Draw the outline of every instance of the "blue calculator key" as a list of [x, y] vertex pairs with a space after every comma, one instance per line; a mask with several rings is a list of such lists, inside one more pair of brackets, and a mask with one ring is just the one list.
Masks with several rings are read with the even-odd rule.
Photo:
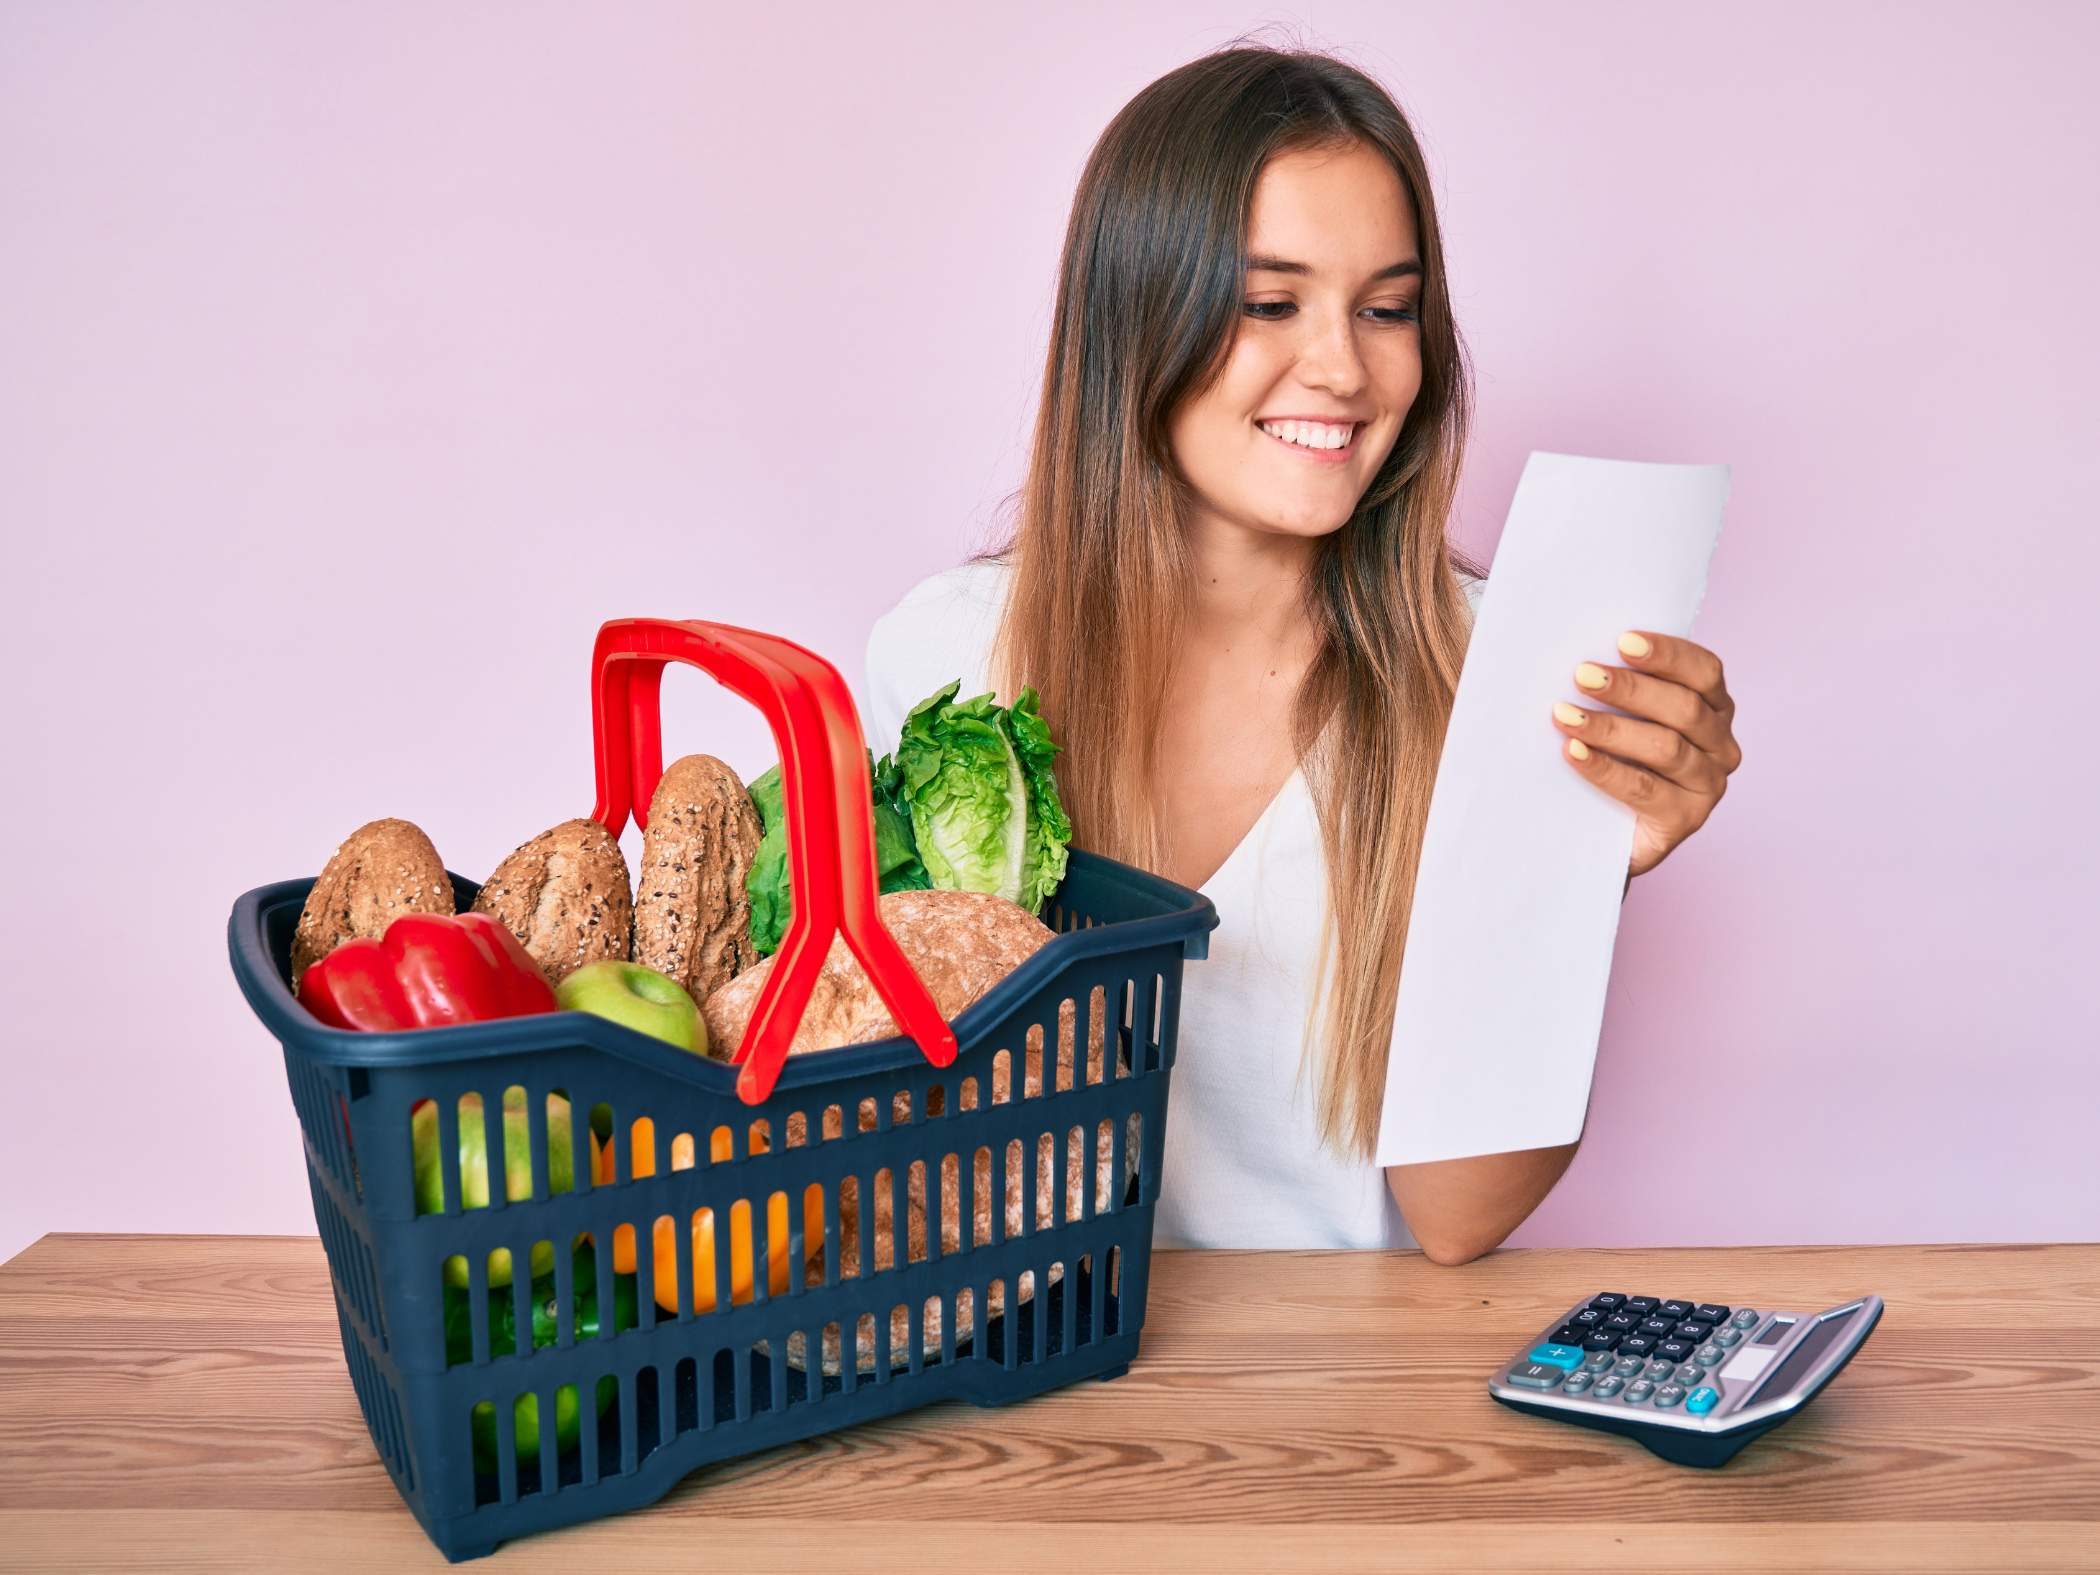
[[1572, 1370], [1580, 1366], [1585, 1354], [1578, 1346], [1563, 1344], [1543, 1343], [1534, 1347], [1528, 1354], [1527, 1361], [1555, 1366], [1565, 1370]]
[[1694, 1415], [1702, 1415], [1712, 1410], [1719, 1398], [1718, 1392], [1711, 1387], [1702, 1386], [1694, 1390], [1685, 1401], [1686, 1413]]

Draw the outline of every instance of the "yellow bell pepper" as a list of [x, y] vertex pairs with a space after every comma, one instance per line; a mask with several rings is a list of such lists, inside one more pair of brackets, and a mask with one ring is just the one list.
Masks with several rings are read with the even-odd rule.
[[[696, 1312], [713, 1311], [716, 1301], [714, 1209], [702, 1208], [692, 1215], [690, 1251], [693, 1268], [693, 1305]], [[730, 1208], [730, 1280], [733, 1305], [751, 1301], [755, 1276], [750, 1203], [741, 1200]], [[665, 1312], [675, 1314], [678, 1307], [674, 1217], [665, 1214], [655, 1221], [652, 1235], [655, 1298]], [[788, 1197], [778, 1192], [768, 1201], [768, 1293], [779, 1296], [787, 1290], [790, 1274]], [[654, 1120], [644, 1116], [633, 1123], [634, 1178], [654, 1175]], [[621, 1224], [614, 1232], [614, 1268], [619, 1273], [635, 1273], [637, 1259], [634, 1226]], [[823, 1191], [813, 1182], [805, 1190], [805, 1239], [822, 1243]], [[693, 1136], [679, 1133], [672, 1141], [672, 1170], [693, 1169], [695, 1158]], [[732, 1157], [732, 1130], [725, 1125], [716, 1127], [710, 1138], [711, 1160], [718, 1164]], [[599, 1184], [611, 1183], [616, 1175], [616, 1144], [608, 1141], [599, 1156]], [[753, 1134], [753, 1152], [768, 1152], [765, 1136]]]

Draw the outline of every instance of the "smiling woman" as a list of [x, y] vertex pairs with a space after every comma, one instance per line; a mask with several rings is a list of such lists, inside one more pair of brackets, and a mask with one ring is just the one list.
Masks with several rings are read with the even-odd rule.
[[1212, 895], [1223, 919], [1207, 963], [1187, 980], [1158, 1224], [1163, 1240], [1202, 1246], [1370, 1247], [1415, 1241], [1446, 1262], [1495, 1246], [1551, 1189], [1574, 1146], [1383, 1170], [1372, 1163], [1423, 826], [1480, 577], [1445, 535], [1468, 422], [1467, 378], [1426, 167], [1412, 129], [1387, 92], [1355, 68], [1322, 54], [1231, 46], [1154, 81], [1115, 117], [1087, 161], [1066, 234], [1044, 392], [1013, 537], [999, 550], [921, 584], [878, 624], [868, 652], [873, 724], [886, 738], [915, 698], [957, 677], [1010, 696], [1031, 684], [1062, 750], [1056, 767], [1077, 845], [1151, 868]]

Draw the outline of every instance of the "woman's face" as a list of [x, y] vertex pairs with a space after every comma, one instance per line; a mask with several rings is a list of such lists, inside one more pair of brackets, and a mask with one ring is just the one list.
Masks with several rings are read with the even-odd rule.
[[1392, 448], [1422, 382], [1417, 317], [1421, 281], [1414, 213], [1398, 175], [1382, 154], [1360, 144], [1339, 152], [1294, 152], [1273, 157], [1259, 177], [1252, 205], [1241, 318], [1225, 372], [1208, 391], [1184, 402], [1168, 423], [1174, 459], [1197, 493], [1203, 526], [1310, 539], [1340, 529]]

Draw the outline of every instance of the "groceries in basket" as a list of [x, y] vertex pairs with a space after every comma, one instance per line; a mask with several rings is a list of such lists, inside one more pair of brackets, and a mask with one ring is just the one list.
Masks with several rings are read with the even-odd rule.
[[[632, 962], [674, 981], [695, 1003], [705, 1003], [776, 951], [794, 911], [780, 768], [774, 766], [746, 785], [719, 759], [695, 753], [665, 769], [651, 797], [637, 887], [616, 840], [593, 818], [567, 820], [516, 848], [482, 884], [471, 911], [498, 920], [551, 988], [588, 974], [562, 1005], [630, 1022], [648, 1021], [609, 990], [609, 977], [675, 1010], [676, 999], [633, 974], [610, 976], [599, 964]], [[881, 892], [931, 889], [995, 895], [1033, 917], [1064, 875], [1071, 832], [1050, 765], [1058, 750], [1028, 688], [1010, 708], [995, 705], [991, 693], [956, 703], [959, 680], [930, 695], [909, 713], [894, 755], [868, 757]], [[394, 923], [407, 914], [452, 915], [453, 889], [432, 840], [410, 821], [388, 818], [363, 825], [339, 846], [310, 893], [293, 940], [294, 990], [333, 1026], [393, 1030], [555, 1007], [521, 983], [504, 995], [489, 987], [508, 978], [496, 957], [421, 956], [412, 970], [433, 1007], [355, 1022], [303, 988], [306, 970], [354, 942], [365, 943], [360, 974], [380, 972], [376, 957]], [[975, 922], [960, 910], [936, 924]], [[702, 1040], [689, 1048], [726, 1059]], [[437, 935], [428, 924], [403, 937]]]
[[[227, 930], [233, 972], [249, 1005], [282, 1046], [349, 1371], [374, 1446], [404, 1499], [447, 1558], [478, 1557], [509, 1537], [652, 1502], [693, 1469], [952, 1398], [997, 1405], [1124, 1371], [1138, 1353], [1184, 960], [1202, 956], [1217, 912], [1203, 896], [1097, 852], [1074, 851], [1033, 694], [1004, 709], [951, 685], [922, 702], [879, 762], [858, 730], [844, 678], [819, 655], [780, 637], [719, 622], [636, 618], [604, 623], [591, 655], [595, 807], [520, 844], [478, 887], [450, 873], [423, 831], [398, 818], [360, 826], [317, 879], [278, 880], [240, 897]], [[719, 760], [691, 754], [664, 770], [658, 680], [672, 662], [695, 666], [762, 711], [790, 768], [746, 783]], [[632, 873], [618, 845], [630, 817], [643, 835]]]
[[[372, 821], [339, 846], [303, 911], [294, 955], [309, 960], [300, 998], [332, 1026], [389, 1031], [538, 1010], [584, 1010], [714, 1060], [734, 1059], [794, 909], [781, 770], [777, 764], [745, 786], [720, 759], [694, 753], [665, 768], [651, 798], [637, 885], [616, 840], [594, 819], [567, 820], [521, 845], [489, 875], [467, 916], [428, 917], [452, 892], [431, 839], [404, 819]], [[1031, 688], [1004, 708], [988, 693], [959, 703], [957, 680], [911, 709], [894, 753], [868, 760], [882, 921], [950, 1021], [1053, 937], [1035, 914], [1064, 876], [1072, 831], [1051, 768], [1057, 750]], [[834, 936], [788, 1053], [797, 1055], [891, 1038], [900, 1028], [843, 936]], [[751, 1207], [740, 1203], [728, 1223], [731, 1300], [750, 1300], [763, 1250], [769, 1295], [788, 1289], [789, 1201], [775, 1195], [756, 1243]], [[710, 1312], [718, 1294], [714, 1211], [700, 1208], [690, 1220], [691, 1307]], [[460, 1119], [463, 1209], [487, 1207], [489, 1166], [478, 1103]], [[653, 1298], [666, 1313], [678, 1312], [676, 1223], [666, 1214], [652, 1228]], [[415, 1142], [418, 1212], [440, 1212], [434, 1110], [418, 1108]], [[532, 1196], [522, 1111], [505, 1106], [505, 1164], [511, 1200]], [[860, 1275], [858, 1187], [849, 1180], [838, 1197], [842, 1279]], [[813, 1184], [803, 1199], [806, 1283], [823, 1283], [823, 1193]], [[952, 1166], [940, 1179], [941, 1251], [957, 1251], [962, 1231], [959, 1178]], [[571, 1190], [567, 1102], [549, 1123], [551, 1191]], [[409, 1002], [392, 1012], [360, 1007], [387, 996], [377, 983], [348, 998], [337, 977], [383, 980], [390, 957]], [[642, 1114], [629, 1125], [634, 1180], [655, 1174], [654, 1121]], [[1059, 1161], [1047, 1142], [1037, 1156], [1038, 1226], [1051, 1225]], [[1090, 1169], [1076, 1136], [1063, 1159], [1070, 1216], [1079, 1218]], [[1074, 1078], [1076, 1015], [1066, 1002], [1051, 1079], [1061, 1089]], [[893, 1219], [887, 1188], [876, 1188], [874, 1271], [891, 1268]], [[591, 1131], [592, 1174], [600, 1186], [616, 1180], [619, 1135]], [[988, 1231], [995, 1166], [985, 1153], [976, 1157], [974, 1230]], [[909, 1183], [908, 1251], [926, 1252], [925, 1177]], [[632, 1224], [614, 1232], [614, 1272], [630, 1293], [638, 1262]], [[1004, 1229], [1023, 1229], [1022, 1169], [1006, 1167]], [[1086, 1076], [1100, 1078], [1105, 1014], [1097, 999], [1088, 1024]], [[1022, 1093], [1042, 1092], [1042, 1030], [1029, 1037]], [[1104, 1201], [1111, 1186], [1109, 1133], [1098, 1133], [1092, 1182]], [[969, 1339], [978, 1313], [967, 1294], [957, 1303], [955, 1339]], [[691, 1133], [671, 1141], [672, 1171], [697, 1163]], [[830, 1329], [820, 1360], [827, 1375], [840, 1371], [840, 1338]], [[508, 1253], [488, 1273], [492, 1293], [511, 1285]], [[941, 1341], [938, 1299], [923, 1314], [926, 1342]], [[1012, 1098], [1009, 1067], [1002, 1061], [988, 1099]], [[552, 1271], [551, 1244], [541, 1243], [531, 1264], [535, 1280]], [[711, 1160], [730, 1158], [728, 1127], [710, 1136]], [[887, 1347], [902, 1349], [904, 1310], [897, 1309]], [[464, 1290], [464, 1260], [447, 1266], [447, 1285]], [[872, 1371], [875, 1341], [862, 1339], [858, 1366]], [[986, 1315], [1004, 1312], [1005, 1286], [994, 1286]], [[840, 1111], [830, 1110], [822, 1137], [842, 1136]], [[809, 1141], [799, 1116], [788, 1125], [791, 1146]], [[1021, 1302], [1035, 1293], [1032, 1272], [1015, 1282]], [[801, 1339], [789, 1342], [789, 1364], [804, 1366]], [[874, 1111], [861, 1108], [858, 1130], [874, 1129]], [[769, 1151], [762, 1130], [751, 1137], [753, 1153]], [[444, 946], [443, 925], [463, 932]]]

